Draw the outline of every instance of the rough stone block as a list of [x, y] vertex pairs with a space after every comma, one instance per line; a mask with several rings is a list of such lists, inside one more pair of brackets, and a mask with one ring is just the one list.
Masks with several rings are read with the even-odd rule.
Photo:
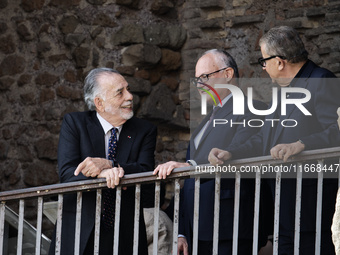
[[23, 86], [30, 83], [32, 79], [32, 75], [26, 74], [24, 74], [20, 76], [17, 82], [18, 86]]
[[232, 22], [233, 26], [238, 25], [261, 22], [264, 20], [265, 16], [261, 14], [257, 15], [248, 15], [237, 17], [232, 18]]
[[186, 40], [186, 30], [180, 25], [169, 25], [168, 27], [167, 25], [167, 30], [169, 38], [169, 42], [168, 47], [174, 49], [180, 49], [184, 44]]
[[4, 34], [7, 30], [7, 28], [8, 28], [6, 23], [2, 22], [0, 22], [0, 34]]
[[4, 78], [0, 79], [0, 90], [9, 90], [12, 84], [13, 84], [15, 80], [9, 77]]
[[56, 99], [55, 98], [55, 91], [53, 89], [47, 88], [45, 89], [41, 89], [40, 92], [40, 97], [39, 102], [41, 103], [46, 102], [52, 100]]
[[98, 14], [93, 21], [94, 26], [95, 25], [98, 25], [104, 27], [116, 27], [119, 25], [115, 22], [114, 17], [110, 17], [109, 15], [102, 13], [100, 14]]
[[133, 66], [142, 67], [144, 68], [153, 66], [158, 63], [161, 58], [161, 50], [157, 46], [149, 44], [137, 44], [122, 49], [121, 51], [122, 57], [122, 64], [125, 66]]
[[13, 75], [22, 73], [25, 70], [26, 62], [24, 58], [20, 56], [16, 55], [9, 55], [4, 58], [0, 65], [0, 77], [6, 75]]
[[0, 0], [0, 8], [3, 9], [7, 7], [8, 3], [8, 1], [6, 0]]
[[306, 14], [307, 17], [309, 17], [324, 16], [326, 14], [327, 10], [323, 7], [318, 7], [320, 8], [311, 8], [307, 9]]
[[195, 1], [197, 2], [197, 6], [201, 8], [214, 8], [221, 9], [225, 8], [226, 2], [227, 1], [219, 0], [198, 0], [200, 1]]
[[51, 0], [49, 3], [50, 6], [54, 6], [59, 8], [66, 9], [74, 6], [78, 6], [79, 4], [82, 0]]
[[162, 47], [166, 47], [168, 45], [169, 39], [170, 41], [169, 35], [166, 29], [164, 29], [164, 25], [162, 24], [154, 24], [151, 26], [145, 27], [144, 30], [144, 34], [145, 40], [148, 44], [149, 43]]
[[196, 26], [198, 25], [200, 28], [205, 29], [223, 29], [224, 27], [224, 22], [223, 18], [215, 18], [217, 19], [203, 20], [201, 22], [197, 22], [196, 20]]
[[65, 37], [65, 44], [67, 45], [74, 46], [78, 46], [86, 39], [86, 35], [82, 34], [67, 34]]
[[152, 89], [150, 96], [146, 98], [146, 99], [141, 106], [138, 115], [140, 117], [154, 120], [169, 121], [173, 120], [173, 115], [176, 109], [176, 106], [173, 101], [171, 97], [171, 91], [166, 85], [162, 84], [156, 84]]
[[286, 11], [285, 12], [285, 18], [288, 19], [292, 18], [303, 17], [304, 15], [304, 10], [302, 9], [290, 9]]
[[56, 83], [59, 79], [59, 77], [55, 75], [51, 74], [47, 72], [43, 72], [36, 77], [35, 82], [39, 85], [51, 86]]
[[126, 25], [125, 25], [116, 32], [112, 37], [112, 43], [115, 45], [119, 45], [134, 44], [143, 43], [144, 41], [143, 29], [141, 26], [134, 24], [128, 24]]
[[29, 29], [27, 25], [23, 23], [19, 24], [17, 28], [17, 32], [22, 40], [29, 41], [33, 40], [34, 38], [34, 33], [30, 30], [32, 29]]
[[192, 8], [188, 9], [184, 9], [182, 15], [183, 15], [183, 19], [186, 20], [197, 18], [199, 18], [201, 15], [201, 13], [200, 9], [196, 8]]
[[0, 40], [0, 51], [6, 54], [14, 53], [16, 48], [15, 43], [14, 43], [12, 35], [6, 35], [8, 36], [1, 37]]
[[178, 52], [173, 51], [168, 49], [162, 49], [162, 54], [161, 63], [162, 67], [166, 70], [177, 70], [181, 65], [181, 54]]
[[88, 3], [95, 5], [101, 5], [107, 2], [107, 0], [87, 0]]
[[125, 77], [125, 78], [128, 83], [130, 87], [130, 91], [135, 94], [142, 96], [144, 96], [150, 94], [151, 90], [151, 85], [150, 81], [142, 79], [143, 78], [133, 77]]
[[73, 33], [79, 24], [79, 20], [74, 16], [66, 16], [61, 19], [58, 24], [59, 28], [60, 29], [62, 33], [66, 34]]
[[73, 53], [73, 56], [76, 62], [77, 67], [86, 67], [90, 56], [90, 49], [88, 48], [83, 47], [79, 47], [75, 49]]
[[139, 7], [139, 0], [116, 0], [116, 4], [121, 5], [123, 5], [131, 8], [136, 9]]
[[172, 9], [175, 7], [174, 2], [169, 0], [154, 0], [151, 5], [151, 12], [155, 14], [156, 15], [162, 15], [167, 13]]
[[41, 10], [44, 5], [45, 1], [46, 0], [22, 0], [21, 5], [23, 9], [27, 12], [32, 12], [36, 10]]

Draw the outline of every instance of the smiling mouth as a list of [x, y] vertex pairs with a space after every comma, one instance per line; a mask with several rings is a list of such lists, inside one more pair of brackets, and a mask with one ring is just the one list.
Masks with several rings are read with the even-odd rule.
[[125, 106], [121, 106], [122, 109], [125, 109], [132, 110], [132, 105], [129, 105]]

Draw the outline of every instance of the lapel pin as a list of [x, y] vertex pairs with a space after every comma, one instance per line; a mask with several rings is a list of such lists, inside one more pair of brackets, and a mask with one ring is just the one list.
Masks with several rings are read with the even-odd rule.
[[131, 136], [126, 136], [130, 139], [131, 139]]

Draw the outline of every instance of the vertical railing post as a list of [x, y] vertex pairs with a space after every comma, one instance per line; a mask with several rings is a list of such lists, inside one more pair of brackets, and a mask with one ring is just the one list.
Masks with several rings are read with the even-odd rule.
[[199, 208], [200, 190], [200, 176], [196, 177], [195, 178], [195, 185], [194, 204], [194, 210], [193, 229], [193, 255], [197, 255], [198, 251], [198, 239], [199, 213]]
[[278, 253], [279, 233], [279, 228], [280, 218], [279, 220], [280, 214], [280, 201], [281, 181], [281, 173], [279, 170], [276, 174], [275, 196], [275, 204], [274, 209], [275, 207], [274, 214], [274, 226], [273, 245], [273, 255], [277, 255]]
[[154, 220], [153, 240], [153, 255], [157, 255], [158, 253], [158, 239], [159, 217], [160, 199], [160, 181], [157, 181], [155, 184], [155, 195]]
[[114, 234], [114, 242], [113, 247], [114, 255], [118, 255], [119, 241], [119, 236], [120, 220], [121, 202], [121, 186], [117, 186], [116, 189], [116, 198], [115, 211], [115, 215]]
[[22, 254], [23, 240], [23, 231], [24, 213], [24, 209], [25, 201], [22, 199], [20, 199], [19, 202], [19, 213], [18, 226], [18, 230], [17, 247], [17, 255], [21, 255]]
[[61, 251], [61, 241], [62, 223], [62, 219], [63, 201], [63, 196], [64, 195], [60, 194], [58, 196], [58, 202], [57, 219], [56, 236], [55, 251], [55, 255], [60, 255]]
[[[315, 244], [315, 254], [318, 255], [320, 254], [321, 244], [321, 230], [322, 210], [322, 204], [323, 184], [323, 171], [319, 171], [318, 173], [317, 192], [317, 199], [316, 218], [316, 225]], [[323, 160], [318, 160], [318, 164], [322, 170], [323, 167]]]
[[0, 253], [1, 255], [4, 251], [4, 235], [5, 219], [5, 208], [6, 206], [4, 202], [1, 202], [0, 205]]
[[233, 255], [237, 255], [238, 245], [238, 240], [239, 220], [239, 214], [240, 198], [240, 194], [241, 178], [241, 174], [240, 172], [236, 172], [235, 177], [235, 186], [234, 205], [234, 213], [233, 232], [233, 243], [232, 248], [233, 252], [232, 253]]
[[214, 211], [214, 215], [213, 242], [213, 255], [218, 255], [218, 250], [219, 230], [219, 226], [220, 206], [220, 197], [221, 177], [221, 173], [217, 172], [215, 176], [215, 192]]
[[178, 243], [178, 236], [179, 214], [179, 206], [180, 192], [180, 188], [179, 179], [175, 179], [175, 185], [174, 204], [174, 208], [173, 227], [173, 238], [172, 253], [173, 255], [177, 255]]
[[260, 172], [256, 172], [255, 183], [255, 188], [254, 207], [254, 216], [253, 235], [253, 250], [252, 254], [255, 255], [259, 254], [258, 253], [258, 245], [259, 225], [259, 220], [260, 202], [261, 182], [261, 174]]
[[101, 209], [102, 193], [102, 189], [97, 189], [96, 196], [96, 202], [95, 227], [94, 246], [94, 255], [98, 255], [99, 253], [99, 249], [100, 231], [101, 213]]
[[76, 215], [75, 233], [75, 240], [74, 251], [74, 255], [79, 255], [80, 251], [80, 242], [81, 224], [81, 218], [82, 200], [82, 192], [77, 192], [77, 198]]
[[37, 214], [37, 225], [36, 240], [36, 244], [35, 255], [40, 255], [41, 251], [41, 244], [42, 228], [42, 224], [43, 206], [43, 197], [38, 197]]
[[133, 255], [138, 255], [139, 233], [139, 226], [140, 220], [139, 222], [140, 214], [140, 207], [141, 189], [141, 184], [136, 184], [135, 193], [135, 205], [134, 224], [134, 232], [133, 251]]
[[302, 184], [302, 165], [300, 162], [297, 166], [296, 188], [296, 197], [295, 216], [295, 222], [294, 241], [294, 253], [295, 255], [299, 255], [300, 239], [300, 226], [301, 208], [301, 204]]

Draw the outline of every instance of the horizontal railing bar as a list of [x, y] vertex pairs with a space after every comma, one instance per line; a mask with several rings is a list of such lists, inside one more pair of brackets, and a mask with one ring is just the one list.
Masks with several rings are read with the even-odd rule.
[[[41, 196], [46, 196], [57, 195], [61, 193], [72, 193], [80, 191], [88, 191], [100, 188], [106, 188], [106, 179], [94, 179], [92, 180], [87, 180], [83, 181], [66, 183], [49, 185], [29, 188], [9, 191], [0, 192], [0, 201], [16, 200], [23, 198], [31, 198]], [[287, 163], [301, 162], [319, 159], [324, 159], [340, 157], [340, 147], [335, 147], [331, 148], [322, 149], [305, 151], [300, 154], [289, 159]], [[237, 168], [248, 164], [254, 166], [265, 164], [277, 165], [285, 163], [281, 160], [275, 160], [270, 156], [263, 156], [258, 157], [228, 161], [228, 164]], [[143, 183], [154, 182], [159, 177], [152, 175], [152, 172], [145, 172], [141, 173], [131, 174], [124, 176], [121, 180], [120, 185], [133, 185], [137, 183]], [[194, 165], [189, 167], [177, 168], [173, 170], [172, 174], [166, 179], [185, 178], [193, 177], [198, 175], [207, 174], [195, 170]], [[201, 166], [210, 166], [209, 164]]]

